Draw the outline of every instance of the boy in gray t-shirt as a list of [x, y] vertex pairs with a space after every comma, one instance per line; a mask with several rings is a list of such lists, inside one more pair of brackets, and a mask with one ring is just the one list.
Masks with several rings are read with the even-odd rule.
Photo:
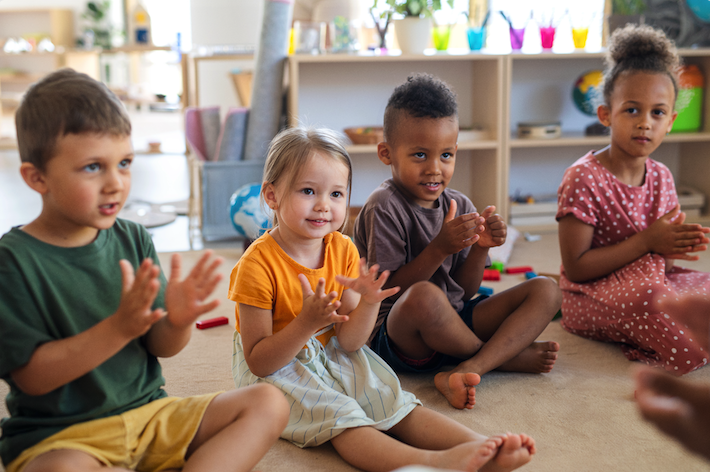
[[386, 286], [401, 286], [400, 293], [383, 302], [370, 342], [371, 348], [401, 373], [438, 371], [446, 364], [458, 364], [454, 369], [435, 374], [435, 386], [455, 408], [471, 408], [475, 403], [475, 387], [480, 381], [480, 376], [494, 369], [538, 373], [550, 372], [557, 358], [560, 345], [554, 341], [534, 342], [560, 307], [561, 295], [555, 281], [539, 276], [494, 296], [472, 298], [478, 291], [488, 259], [488, 249], [505, 243], [507, 227], [501, 216], [494, 213], [496, 207], [490, 206], [479, 213], [466, 196], [447, 187], [454, 171], [459, 127], [455, 95], [445, 83], [430, 75], [420, 74], [411, 77], [395, 89], [387, 104], [384, 119], [384, 142], [378, 143], [378, 158], [392, 169], [392, 177], [372, 193], [355, 222], [355, 244], [370, 266], [378, 263], [381, 270], [392, 271]]

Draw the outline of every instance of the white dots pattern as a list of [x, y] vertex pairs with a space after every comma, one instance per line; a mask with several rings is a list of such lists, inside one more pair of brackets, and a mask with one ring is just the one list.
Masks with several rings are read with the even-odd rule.
[[[562, 326], [571, 333], [594, 340], [619, 343], [627, 358], [662, 367], [677, 374], [684, 374], [707, 364], [708, 352], [690, 338], [682, 323], [676, 323], [673, 313], [664, 312], [657, 302], [664, 297], [675, 298], [681, 295], [696, 293], [707, 297], [710, 292], [710, 274], [676, 267], [666, 274], [663, 256], [647, 254], [603, 278], [580, 284], [569, 281], [565, 276], [563, 267], [560, 285], [563, 291]], [[590, 152], [567, 169], [558, 191], [558, 219], [569, 214], [594, 227], [592, 248], [616, 244], [645, 229], [657, 219], [656, 215], [664, 215], [676, 205], [678, 200], [672, 175], [666, 166], [647, 158], [645, 183], [639, 187], [632, 187], [618, 181], [615, 176], [605, 169]], [[586, 175], [588, 179], [577, 179], [578, 175]]]

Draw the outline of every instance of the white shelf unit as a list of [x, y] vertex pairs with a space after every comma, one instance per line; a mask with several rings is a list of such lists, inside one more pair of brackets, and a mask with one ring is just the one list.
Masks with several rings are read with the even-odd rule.
[[[507, 201], [505, 185], [502, 153], [505, 63], [504, 56], [479, 54], [461, 55], [437, 54], [433, 55], [322, 55], [318, 56], [294, 55], [289, 58], [289, 91], [288, 108], [290, 125], [301, 124], [326, 127], [339, 131], [347, 127], [381, 125], [387, 100], [396, 86], [404, 82], [411, 73], [424, 72], [436, 75], [450, 84], [458, 96], [460, 127], [466, 128], [482, 124], [489, 135], [485, 140], [459, 142], [456, 170], [450, 186], [466, 193], [480, 208], [492, 204], [499, 206]], [[375, 145], [354, 145], [347, 148], [353, 157], [354, 172], [351, 205], [362, 206], [372, 191], [391, 175], [391, 170], [377, 159]]]
[[[606, 136], [584, 137], [584, 128], [597, 120], [580, 112], [573, 103], [572, 88], [577, 78], [586, 71], [603, 68], [603, 54], [582, 52], [525, 54], [519, 53], [497, 55], [484, 53], [458, 55], [442, 53], [431, 55], [323, 55], [317, 56], [297, 55], [289, 57], [289, 123], [323, 126], [341, 131], [349, 126], [369, 126], [381, 124], [386, 102], [393, 89], [414, 72], [428, 72], [441, 78], [451, 85], [458, 95], [461, 128], [483, 123], [488, 131], [488, 139], [460, 143], [456, 170], [451, 186], [466, 193], [479, 209], [493, 203], [507, 220], [510, 215], [509, 197], [514, 194], [540, 196], [555, 195], [565, 169], [588, 151], [601, 149], [609, 143]], [[706, 77], [702, 129], [697, 133], [670, 134], [653, 156], [669, 166], [679, 187], [686, 186], [699, 190], [707, 199], [710, 194], [710, 49], [681, 49], [685, 63], [698, 65]], [[349, 146], [354, 163], [352, 206], [359, 206], [382, 181], [390, 176], [390, 170], [377, 159], [375, 145]], [[517, 123], [527, 121], [562, 121], [562, 138], [547, 140], [526, 140], [516, 138]], [[697, 221], [710, 222], [710, 205], [706, 205]]]

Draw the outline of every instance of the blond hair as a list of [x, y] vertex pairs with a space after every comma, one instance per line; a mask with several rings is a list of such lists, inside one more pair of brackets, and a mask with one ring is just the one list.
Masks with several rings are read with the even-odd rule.
[[[332, 130], [324, 128], [300, 127], [301, 126], [282, 130], [270, 143], [264, 169], [262, 182], [261, 197], [262, 205], [264, 201], [264, 193], [269, 184], [275, 186], [279, 183], [285, 183], [288, 190], [292, 189], [302, 170], [310, 159], [317, 153], [329, 156], [345, 165], [348, 170], [347, 197], [347, 209], [349, 209], [352, 178], [352, 164], [351, 159], [344, 146], [342, 135]], [[277, 216], [273, 214], [273, 226], [278, 225]], [[347, 221], [347, 217], [340, 229], [342, 231]]]

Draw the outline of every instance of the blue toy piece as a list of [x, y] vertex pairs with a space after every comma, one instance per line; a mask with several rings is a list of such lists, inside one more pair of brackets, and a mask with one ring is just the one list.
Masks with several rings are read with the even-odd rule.
[[536, 273], [532, 271], [529, 271], [525, 273], [526, 280], [527, 279], [531, 279], [537, 277], [537, 273]]
[[704, 22], [710, 22], [710, 3], [706, 0], [687, 0], [687, 5], [696, 17], [700, 20]]
[[480, 286], [477, 293], [479, 294], [486, 295], [492, 295], [494, 291], [493, 288], [482, 286]]
[[272, 217], [269, 210], [264, 208], [260, 201], [261, 184], [257, 183], [247, 184], [239, 188], [230, 198], [230, 218], [234, 227], [239, 234], [244, 237], [253, 240], [257, 239], [263, 232], [271, 226]]

